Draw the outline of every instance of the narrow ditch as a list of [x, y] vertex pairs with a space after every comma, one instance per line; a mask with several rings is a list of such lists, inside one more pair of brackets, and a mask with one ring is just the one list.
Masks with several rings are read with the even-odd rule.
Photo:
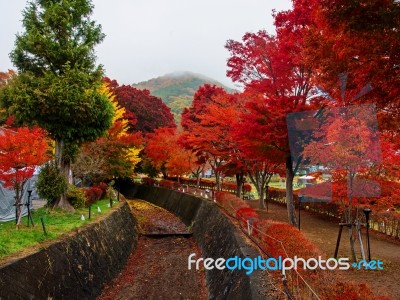
[[188, 256], [192, 253], [196, 253], [197, 258], [201, 256], [200, 250], [195, 243], [189, 230], [178, 217], [162, 208], [141, 200], [129, 200], [128, 203], [139, 224], [140, 235], [137, 247], [131, 254], [125, 267], [119, 275], [106, 285], [98, 299], [102, 300], [121, 299], [207, 299], [207, 291], [204, 270], [188, 270], [187, 263]]

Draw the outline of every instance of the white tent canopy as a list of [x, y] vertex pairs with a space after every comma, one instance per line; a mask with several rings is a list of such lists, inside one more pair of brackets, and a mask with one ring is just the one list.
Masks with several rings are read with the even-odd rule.
[[298, 177], [298, 179], [309, 180], [316, 178], [315, 177], [307, 175], [303, 175], [303, 176]]
[[312, 176], [307, 175], [303, 175], [303, 176], [298, 177], [298, 184], [303, 185], [307, 185], [311, 184], [312, 180], [316, 179]]
[[[10, 189], [4, 187], [0, 181], [0, 222], [4, 222], [12, 220], [15, 220], [15, 194], [14, 190]], [[36, 167], [33, 177], [29, 179], [26, 183], [24, 187], [22, 201], [23, 206], [21, 207], [23, 216], [27, 215], [28, 211], [26, 206], [28, 199], [28, 190], [32, 189], [31, 200], [35, 199], [39, 199], [36, 188], [37, 174], [39, 173], [40, 167]]]

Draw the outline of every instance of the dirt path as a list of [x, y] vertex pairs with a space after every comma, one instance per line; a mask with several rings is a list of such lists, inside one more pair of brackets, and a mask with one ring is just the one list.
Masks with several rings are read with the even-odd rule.
[[[389, 294], [395, 299], [400, 300], [400, 241], [390, 240], [380, 234], [374, 233], [370, 235], [371, 255], [372, 259], [378, 259], [384, 262], [384, 270], [380, 271], [343, 271], [342, 276], [355, 282], [366, 282], [373, 288], [375, 295], [385, 295]], [[301, 210], [301, 229], [310, 240], [318, 247], [329, 256], [333, 258], [338, 232], [338, 222], [333, 221], [307, 211]], [[250, 201], [249, 204], [256, 210], [260, 217], [283, 222], [287, 222], [288, 217], [286, 207], [281, 205], [273, 204], [269, 204], [269, 211], [259, 210], [257, 201]], [[341, 257], [350, 257], [350, 250], [347, 233], [344, 228], [342, 238], [338, 254]], [[365, 245], [366, 238], [364, 233], [362, 237]], [[359, 254], [359, 243], [356, 250]]]
[[187, 233], [187, 228], [176, 216], [161, 208], [140, 200], [127, 201], [139, 222], [141, 233], [136, 250], [132, 253], [125, 268], [109, 285], [105, 287], [98, 299], [102, 300], [151, 299], [207, 299], [205, 272], [188, 270], [187, 265], [187, 259], [190, 254], [195, 252], [197, 257], [201, 255], [192, 238], [172, 234], [181, 233]]

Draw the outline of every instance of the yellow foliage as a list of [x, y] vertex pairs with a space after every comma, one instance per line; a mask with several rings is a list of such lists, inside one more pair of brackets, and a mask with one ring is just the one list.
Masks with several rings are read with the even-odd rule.
[[121, 136], [127, 133], [128, 127], [128, 120], [124, 118], [124, 116], [126, 112], [125, 108], [120, 106], [117, 101], [114, 93], [111, 92], [108, 87], [107, 84], [103, 83], [101, 87], [101, 91], [110, 101], [114, 109], [114, 116], [112, 120], [112, 125], [113, 127], [118, 120], [122, 123], [122, 129], [118, 135], [119, 136]]
[[127, 158], [131, 163], [134, 167], [135, 166], [141, 161], [141, 158], [139, 156], [140, 151], [144, 148], [141, 147], [132, 147], [128, 149], [127, 150]]
[[[101, 87], [101, 91], [110, 101], [113, 106], [114, 110], [114, 116], [112, 120], [112, 125], [109, 131], [109, 133], [114, 129], [118, 127], [119, 131], [115, 132], [114, 130], [114, 135], [116, 134], [115, 138], [120, 138], [124, 136], [129, 134], [128, 131], [129, 126], [128, 125], [128, 120], [124, 116], [126, 112], [125, 108], [120, 106], [117, 101], [114, 93], [111, 92], [107, 85], [108, 84], [103, 83]], [[139, 154], [143, 147], [132, 146], [132, 147], [125, 147], [126, 154], [125, 156], [127, 161], [129, 161], [134, 168], [141, 160], [141, 158], [139, 158]]]

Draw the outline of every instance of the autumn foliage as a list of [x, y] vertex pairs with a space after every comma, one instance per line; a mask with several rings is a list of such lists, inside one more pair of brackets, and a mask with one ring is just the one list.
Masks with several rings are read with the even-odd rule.
[[0, 179], [5, 187], [9, 188], [14, 190], [16, 195], [17, 217], [17, 225], [20, 224], [21, 216], [22, 193], [28, 179], [32, 177], [36, 167], [42, 164], [49, 159], [49, 142], [45, 136], [45, 132], [39, 128], [32, 128], [22, 127], [15, 130], [0, 129]]
[[191, 171], [190, 164], [191, 152], [184, 149], [178, 143], [179, 135], [176, 129], [167, 127], [163, 127], [155, 130], [154, 133], [148, 133], [146, 136], [146, 143], [145, 154], [151, 161], [153, 166], [163, 174], [165, 179], [169, 176], [182, 176], [190, 173]]
[[[230, 57], [227, 63], [228, 68], [227, 75], [234, 81], [244, 84], [247, 97], [246, 108], [242, 117], [245, 128], [250, 128], [254, 138], [265, 149], [279, 150], [280, 154], [272, 156], [281, 161], [279, 163], [285, 165], [286, 175], [287, 204], [289, 221], [293, 225], [297, 224], [294, 208], [292, 185], [293, 179], [299, 164], [299, 158], [291, 156], [288, 140], [288, 132], [286, 122], [287, 113], [308, 110], [314, 106], [316, 98], [308, 101], [308, 97], [312, 94], [313, 88], [311, 81], [311, 69], [304, 65], [298, 55], [304, 32], [296, 27], [296, 30], [289, 31], [291, 36], [284, 35], [282, 31], [278, 31], [277, 35], [272, 35], [263, 30], [256, 33], [246, 33], [240, 41], [229, 40], [225, 46], [230, 53]], [[288, 21], [285, 26], [291, 26]]]
[[[248, 206], [246, 202], [229, 193], [221, 192], [216, 192], [217, 203], [221, 205], [229, 214], [236, 217], [240, 223], [243, 229], [247, 232], [249, 223], [252, 224], [252, 231], [251, 235], [268, 255], [270, 257], [278, 258], [280, 255], [284, 258], [289, 257], [313, 258], [324, 255], [298, 229], [286, 223], [275, 222], [268, 220], [260, 219], [254, 209]], [[297, 271], [317, 293], [320, 299], [349, 299], [353, 300], [370, 299], [389, 299], [385, 297], [376, 297], [369, 286], [365, 284], [358, 284], [350, 282], [345, 282], [336, 272], [332, 271], [328, 272], [323, 270], [305, 270], [300, 267]], [[293, 295], [299, 298], [308, 298], [313, 296], [305, 283], [294, 270], [286, 273], [287, 280], [295, 287]], [[281, 281], [281, 270], [276, 271], [270, 271], [277, 281]]]
[[96, 202], [102, 198], [103, 192], [101, 188], [94, 186], [91, 187], [85, 190], [86, 202], [85, 204], [88, 206]]
[[221, 189], [221, 178], [224, 174], [230, 176], [234, 175], [237, 179], [237, 194], [241, 195], [243, 179], [246, 172], [246, 166], [240, 151], [237, 139], [232, 134], [233, 125], [239, 120], [239, 115], [242, 107], [241, 98], [236, 95], [229, 94], [221, 88], [207, 84], [199, 88], [195, 95], [191, 106], [183, 111], [182, 116], [182, 124], [183, 132], [179, 142], [187, 149], [193, 152], [198, 157], [207, 162], [215, 174], [217, 190]]
[[106, 134], [93, 142], [87, 143], [82, 146], [76, 162], [73, 166], [73, 170], [76, 176], [81, 179], [84, 185], [89, 178], [91, 182], [99, 182], [103, 180], [109, 180], [118, 177], [128, 177], [132, 175], [136, 164], [140, 161], [139, 154], [142, 149], [142, 138], [141, 133], [135, 132], [129, 132], [129, 122], [126, 116], [126, 110], [119, 106], [114, 95], [104, 83], [101, 90], [109, 99], [114, 108], [114, 116], [112, 120], [112, 125], [108, 130]]
[[129, 121], [129, 132], [136, 132], [140, 131], [144, 134], [151, 132], [158, 128], [165, 127], [175, 128], [176, 126], [173, 116], [170, 109], [161, 99], [150, 94], [149, 90], [142, 90], [134, 88], [129, 85], [122, 85], [120, 86], [116, 80], [112, 80], [106, 77], [104, 80], [109, 87], [119, 105], [126, 110], [126, 116]]

